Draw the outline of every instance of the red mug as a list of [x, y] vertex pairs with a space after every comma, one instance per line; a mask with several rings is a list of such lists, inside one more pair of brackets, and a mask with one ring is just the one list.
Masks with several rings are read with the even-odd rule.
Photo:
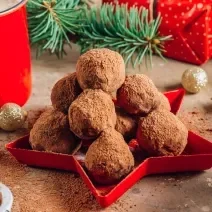
[[15, 103], [22, 106], [26, 103], [31, 93], [31, 59], [30, 52], [29, 39], [27, 27], [27, 16], [25, 4], [26, 4], [27, 0], [19, 0], [16, 4], [9, 8], [4, 10], [0, 10], [0, 107], [4, 104], [10, 102]]

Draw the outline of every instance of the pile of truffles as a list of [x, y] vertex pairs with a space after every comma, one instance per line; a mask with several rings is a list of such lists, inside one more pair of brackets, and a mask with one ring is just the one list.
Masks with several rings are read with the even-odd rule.
[[[92, 142], [87, 151], [85, 157], [85, 167], [93, 180], [101, 184], [111, 184], [120, 180], [133, 170], [135, 163], [134, 158], [127, 143], [133, 138], [137, 138], [138, 143], [142, 151], [146, 151], [149, 156], [167, 156], [171, 155], [175, 156], [182, 153], [187, 143], [188, 130], [178, 118], [170, 112], [171, 108], [168, 99], [161, 93], [157, 89], [151, 80], [146, 75], [140, 74], [125, 76], [125, 67], [123, 59], [119, 53], [103, 48], [101, 49], [93, 49], [80, 56], [76, 66], [77, 71], [59, 80], [52, 89], [51, 98], [53, 108], [48, 110], [42, 114], [35, 124], [30, 133], [30, 142], [32, 149], [67, 154], [74, 154], [81, 141], [91, 140]], [[111, 99], [113, 93], [116, 93], [116, 100]]]

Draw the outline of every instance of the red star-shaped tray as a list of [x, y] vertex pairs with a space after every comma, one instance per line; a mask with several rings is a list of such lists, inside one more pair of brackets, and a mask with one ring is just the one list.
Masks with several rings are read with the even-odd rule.
[[[83, 162], [76, 156], [36, 151], [32, 150], [29, 144], [29, 136], [26, 136], [10, 143], [6, 145], [7, 150], [21, 163], [36, 167], [60, 169], [61, 170], [73, 171], [79, 173], [82, 178], [98, 201], [102, 207], [106, 207], [113, 203], [140, 179], [145, 176], [152, 174], [165, 173], [189, 171], [200, 171], [210, 169], [212, 166], [212, 143], [189, 131], [188, 144], [183, 154], [179, 156], [142, 158], [138, 158], [139, 162], [132, 172], [117, 184], [109, 186], [103, 186], [93, 183], [87, 174], [83, 167]], [[164, 93], [169, 100], [171, 106], [171, 110], [175, 115], [179, 109], [185, 93], [183, 89]], [[141, 151], [138, 146], [136, 140], [132, 140], [129, 145], [135, 157], [137, 152]]]

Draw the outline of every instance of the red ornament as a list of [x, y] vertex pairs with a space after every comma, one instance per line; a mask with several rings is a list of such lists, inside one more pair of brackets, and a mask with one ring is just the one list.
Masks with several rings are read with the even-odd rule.
[[[172, 35], [173, 39], [165, 43], [166, 53], [163, 54], [166, 56], [178, 60], [195, 64], [200, 65], [207, 61], [212, 55], [212, 36], [209, 35], [212, 34], [212, 13], [211, 9], [212, 5], [210, 0], [179, 0], [181, 1], [173, 0], [162, 0], [158, 1], [150, 0], [119, 0], [118, 3], [121, 4], [127, 4], [130, 6], [137, 5], [135, 6], [141, 7], [142, 6], [150, 10], [153, 16], [161, 15], [162, 19], [161, 25], [159, 29], [160, 34], [165, 36]], [[114, 3], [118, 1], [110, 0], [103, 0], [104, 3], [112, 2]]]
[[23, 0], [14, 7], [5, 11], [0, 11], [0, 24], [1, 28], [0, 33], [0, 75], [0, 106], [4, 105], [5, 103], [12, 102], [22, 106], [26, 103], [30, 95], [31, 89], [31, 70], [30, 53], [29, 40], [27, 26], [26, 10], [25, 5], [27, 1]]

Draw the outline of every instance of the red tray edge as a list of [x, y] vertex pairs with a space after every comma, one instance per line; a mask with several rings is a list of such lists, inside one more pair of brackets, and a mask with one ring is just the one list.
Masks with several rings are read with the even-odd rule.
[[[119, 198], [128, 190], [140, 180], [144, 177], [149, 175], [160, 174], [177, 173], [197, 171], [202, 171], [210, 169], [212, 167], [212, 163], [206, 167], [203, 168], [203, 170], [198, 169], [194, 168], [190, 170], [187, 169], [179, 171], [171, 171], [165, 172], [167, 171], [155, 172], [148, 172], [147, 170], [150, 162], [154, 162], [155, 159], [158, 160], [163, 160], [165, 158], [161, 157], [156, 158], [149, 158], [145, 160], [120, 182], [110, 191], [105, 195], [100, 194], [87, 174], [83, 168], [79, 163], [78, 161], [76, 162], [78, 165], [78, 171], [84, 182], [88, 187], [96, 198], [101, 206], [103, 207], [107, 207], [117, 200]], [[212, 162], [212, 154], [203, 154], [196, 156], [198, 155], [179, 156], [175, 157], [171, 156], [169, 157], [170, 159], [177, 158], [189, 157], [193, 161], [195, 157], [208, 159], [210, 155], [210, 157]]]
[[[137, 167], [125, 178], [113, 188], [110, 192], [105, 195], [101, 195], [96, 189], [94, 185], [85, 172], [83, 168], [80, 164], [75, 158], [74, 156], [70, 155], [61, 154], [46, 152], [41, 152], [33, 150], [17, 148], [14, 147], [15, 143], [21, 140], [22, 139], [26, 139], [30, 136], [28, 135], [27, 135], [20, 138], [5, 145], [6, 149], [14, 156], [11, 151], [12, 150], [18, 151], [21, 152], [25, 151], [32, 152], [37, 152], [43, 154], [61, 156], [69, 158], [71, 157], [75, 162], [76, 166], [76, 172], [78, 172], [95, 197], [99, 203], [102, 207], [106, 207], [113, 203], [115, 201], [124, 193], [143, 177], [151, 174], [162, 174], [160, 173], [162, 172], [156, 172], [146, 173], [142, 172], [141, 167], [145, 168], [147, 165], [155, 160], [159, 161], [160, 160], [164, 160], [164, 157], [154, 157], [148, 158], [145, 160]], [[186, 158], [192, 158], [199, 157], [197, 158], [211, 157], [211, 162], [212, 160], [212, 152], [208, 154], [183, 155], [179, 156], [169, 156], [165, 158], [172, 159]], [[205, 142], [212, 147], [212, 143], [193, 132], [189, 131], [191, 135], [195, 136]], [[192, 170], [185, 170], [181, 171], [179, 171], [164, 172], [161, 173], [173, 173], [179, 172], [190, 171]], [[211, 168], [211, 165], [210, 167], [206, 167], [204, 170]], [[119, 189], [123, 187], [123, 186], [123, 184], [125, 189]], [[195, 169], [191, 171], [199, 171]], [[131, 180], [132, 176], [135, 179]], [[118, 190], [118, 196], [116, 193]], [[111, 199], [112, 197], [112, 201], [107, 199]], [[18, 160], [17, 157], [16, 160]], [[40, 166], [35, 166], [38, 167]]]

